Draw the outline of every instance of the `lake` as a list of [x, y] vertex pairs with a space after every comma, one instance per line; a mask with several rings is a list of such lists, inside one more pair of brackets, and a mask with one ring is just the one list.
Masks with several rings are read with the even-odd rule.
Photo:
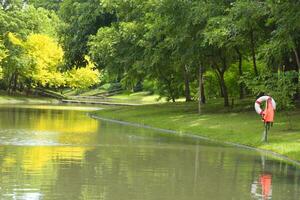
[[0, 167], [1, 171], [0, 186], [0, 199], [24, 199], [28, 200], [47, 199], [62, 199], [66, 200], [85, 199], [114, 200], [238, 200], [256, 199], [293, 200], [300, 198], [300, 168], [289, 164], [283, 161], [255, 151], [214, 143], [190, 137], [165, 133], [149, 129], [140, 128], [92, 119], [88, 116], [88, 112], [98, 108], [82, 106], [74, 106], [24, 105], [4, 106], [0, 107]]

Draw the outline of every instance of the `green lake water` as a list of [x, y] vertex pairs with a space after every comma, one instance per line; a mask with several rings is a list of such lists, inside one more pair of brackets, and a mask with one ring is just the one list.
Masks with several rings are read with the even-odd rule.
[[269, 199], [278, 200], [295, 200], [300, 199], [300, 168], [272, 158], [266, 155], [254, 151], [212, 143], [187, 137], [169, 134], [147, 129], [139, 128], [101, 121], [90, 118], [87, 113], [94, 108], [73, 106], [32, 106], [21, 105], [17, 106], [0, 106], [0, 199], [23, 199], [30, 200], [47, 199], [51, 200], [60, 199], [68, 200], [85, 199], [114, 200], [246, 200], [250, 199], [265, 200]]

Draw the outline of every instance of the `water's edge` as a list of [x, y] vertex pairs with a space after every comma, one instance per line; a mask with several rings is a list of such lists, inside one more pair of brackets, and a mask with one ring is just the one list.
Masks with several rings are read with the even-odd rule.
[[204, 140], [215, 143], [220, 144], [224, 144], [237, 147], [240, 148], [247, 149], [255, 151], [266, 154], [285, 161], [298, 166], [299, 168], [300, 166], [300, 161], [294, 160], [288, 157], [278, 153], [272, 151], [259, 148], [255, 147], [253, 147], [237, 143], [220, 141], [216, 140], [206, 137], [198, 135], [196, 135], [192, 133], [181, 132], [173, 130], [164, 129], [141, 124], [137, 123], [123, 121], [119, 120], [104, 118], [94, 114], [88, 112], [88, 116], [94, 119], [115, 123], [116, 123], [128, 126], [133, 126], [141, 128], [144, 128], [153, 130], [170, 134], [178, 135], [193, 138]]

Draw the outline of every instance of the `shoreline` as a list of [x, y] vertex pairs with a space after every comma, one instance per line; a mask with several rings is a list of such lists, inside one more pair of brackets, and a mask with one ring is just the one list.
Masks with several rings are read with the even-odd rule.
[[[226, 120], [233, 115], [240, 115], [239, 121], [252, 120], [247, 118], [251, 113], [243, 112], [239, 113], [229, 112], [221, 112], [212, 114], [208, 109], [201, 117], [187, 108], [190, 104], [177, 104], [171, 110], [170, 108], [175, 104], [146, 105], [118, 107], [120, 106], [109, 106], [105, 109], [88, 113], [89, 116], [95, 119], [132, 126], [150, 129], [170, 134], [195, 138], [221, 144], [225, 144], [237, 147], [256, 151], [270, 155], [296, 165], [300, 167], [300, 151], [298, 143], [300, 136], [297, 137], [300, 128], [296, 127], [292, 132], [295, 137], [282, 141], [278, 141], [278, 135], [285, 134], [285, 129], [271, 130], [270, 143], [259, 143], [260, 133], [253, 134], [254, 131], [259, 132], [259, 126], [251, 127], [251, 122], [240, 127], [236, 127], [236, 119], [232, 119]], [[47, 104], [58, 105], [62, 103], [59, 100], [51, 98], [43, 97], [5, 96], [0, 96], [0, 105], [23, 105], [21, 104], [35, 105]], [[285, 121], [281, 115], [281, 119], [276, 121], [275, 128], [276, 129]], [[206, 118], [211, 118], [218, 121], [211, 122], [207, 124], [200, 121]], [[174, 108], [181, 110], [181, 113], [174, 112]], [[180, 115], [182, 115], [177, 123], [175, 119]], [[189, 124], [194, 125], [196, 129], [190, 128]], [[298, 117], [294, 125], [300, 123]], [[186, 120], [181, 120], [185, 117], [189, 118]], [[218, 128], [211, 128], [212, 125]], [[235, 129], [233, 133], [232, 126]], [[184, 109], [180, 108], [184, 105]], [[299, 113], [295, 113], [296, 117]], [[224, 122], [219, 121], [224, 120]]]
[[147, 125], [129, 122], [118, 120], [105, 118], [98, 116], [94, 114], [88, 113], [88, 116], [94, 119], [95, 119], [108, 122], [121, 124], [127, 126], [133, 126], [135, 127], [149, 129], [174, 135], [188, 137], [203, 140], [218, 144], [224, 144], [235, 147], [255, 151], [261, 153], [267, 154], [268, 156], [272, 156], [278, 159], [283, 160], [291, 164], [296, 165], [300, 168], [300, 161], [292, 159], [286, 156], [273, 151], [263, 149], [249, 146], [237, 143], [222, 141], [215, 140], [207, 137], [198, 135], [191, 133], [182, 133], [178, 131], [159, 128]]
[[29, 96], [17, 95], [13, 96], [0, 94], [0, 105], [20, 104], [59, 104], [60, 102], [58, 99], [46, 97], [36, 96]]
[[241, 147], [258, 149], [265, 152], [271, 152], [295, 163], [300, 164], [300, 109], [296, 110], [290, 114], [290, 120], [287, 119], [286, 112], [280, 112], [276, 114], [276, 120], [270, 132], [269, 139], [267, 143], [261, 141], [263, 129], [263, 125], [258, 115], [251, 109], [242, 109], [246, 107], [243, 105], [234, 110], [221, 110], [217, 103], [205, 106], [203, 114], [199, 115], [197, 112], [197, 103], [167, 103], [168, 104], [134, 106], [130, 107], [110, 107], [90, 114], [100, 119], [113, 122], [122, 123], [126, 125], [132, 125], [139, 127], [149, 128], [174, 134], [184, 134], [193, 135], [203, 139]]

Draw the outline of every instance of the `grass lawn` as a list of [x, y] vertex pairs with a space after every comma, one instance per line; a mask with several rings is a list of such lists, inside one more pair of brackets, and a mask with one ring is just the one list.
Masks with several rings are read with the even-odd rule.
[[146, 105], [131, 107], [116, 107], [94, 112], [101, 117], [136, 123], [187, 133], [203, 136], [220, 141], [224, 141], [237, 143], [259, 148], [274, 151], [295, 160], [300, 160], [300, 109], [296, 110], [289, 113], [289, 119], [286, 112], [282, 112], [276, 113], [274, 126], [270, 129], [269, 140], [268, 144], [261, 142], [262, 133], [264, 128], [260, 116], [255, 113], [253, 106], [253, 100], [246, 100], [238, 102], [234, 108], [230, 109], [223, 108], [222, 102], [216, 99], [203, 107], [203, 114], [197, 114], [197, 103], [194, 102], [188, 103], [183, 102], [179, 103], [168, 103], [152, 105]]
[[[120, 103], [124, 103], [143, 104], [149, 104], [164, 103], [166, 102], [165, 98], [163, 98], [159, 99], [159, 95], [155, 94], [152, 94], [146, 91], [144, 92], [135, 92], [135, 93], [128, 91], [122, 91], [121, 93], [110, 96], [108, 96], [106, 100], [108, 101]], [[97, 89], [93, 89], [78, 93], [76, 90], [66, 90], [64, 91], [64, 95], [69, 96], [92, 96], [92, 97], [96, 94], [108, 92], [109, 91], [102, 88], [95, 88]], [[180, 99], [181, 102], [185, 99]]]
[[22, 103], [31, 104], [46, 104], [59, 103], [59, 101], [55, 99], [44, 97], [23, 96], [19, 95], [7, 95], [2, 92], [0, 92], [0, 104], [24, 104]]
[[116, 101], [129, 102], [133, 102], [142, 104], [157, 103], [162, 103], [167, 101], [164, 99], [159, 99], [159, 95], [151, 94], [148, 93], [150, 92], [138, 92], [134, 93], [130, 92], [123, 92], [123, 93], [112, 96], [110, 97], [113, 99], [118, 100]]

